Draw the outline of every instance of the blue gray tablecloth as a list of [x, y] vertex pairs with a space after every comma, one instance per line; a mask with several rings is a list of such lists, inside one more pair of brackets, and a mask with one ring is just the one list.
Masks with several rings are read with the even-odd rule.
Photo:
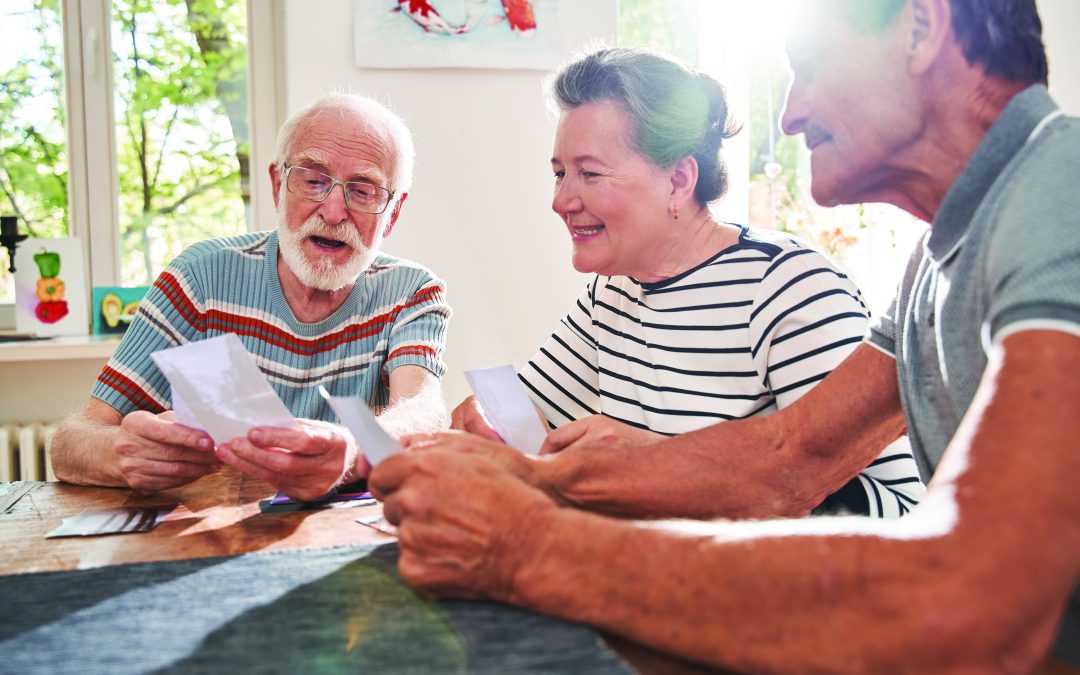
[[396, 545], [385, 545], [250, 554], [233, 557], [123, 565], [76, 571], [0, 577], [0, 673], [203, 673], [226, 672], [287, 673], [631, 673], [593, 630], [494, 603], [429, 601], [404, 585], [396, 574]]

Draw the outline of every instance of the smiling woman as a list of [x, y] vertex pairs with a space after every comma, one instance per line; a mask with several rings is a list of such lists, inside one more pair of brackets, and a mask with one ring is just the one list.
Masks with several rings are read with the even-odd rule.
[[[819, 253], [790, 237], [724, 222], [711, 210], [729, 187], [722, 149], [738, 129], [731, 124], [724, 89], [715, 79], [656, 53], [627, 47], [594, 51], [565, 66], [552, 81], [551, 96], [560, 113], [552, 156], [554, 183], [553, 210], [559, 215], [572, 242], [574, 268], [594, 275], [543, 346], [519, 373], [538, 409], [553, 428], [542, 450], [579, 458], [602, 474], [612, 448], [643, 446], [722, 422], [768, 414], [786, 407], [812, 389], [861, 342], [868, 313], [856, 286]], [[893, 446], [819, 506], [822, 511], [838, 509], [880, 517], [903, 516], [924, 492], [910, 450]], [[455, 410], [455, 425], [470, 431], [492, 435], [471, 399]], [[586, 506], [631, 514], [641, 507], [595, 491], [584, 497]], [[681, 495], [680, 516], [709, 514], [707, 501]], [[719, 447], [710, 457], [716, 471], [734, 470]]]

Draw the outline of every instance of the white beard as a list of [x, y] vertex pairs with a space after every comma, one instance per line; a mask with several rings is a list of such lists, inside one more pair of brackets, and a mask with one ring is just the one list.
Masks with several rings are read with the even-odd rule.
[[[301, 227], [294, 231], [287, 226], [283, 209], [278, 212], [278, 232], [279, 248], [284, 262], [298, 279], [307, 287], [325, 291], [336, 291], [353, 284], [370, 265], [377, 254], [377, 248], [367, 248], [354, 227], [350, 224], [334, 227], [329, 225], [317, 214], [311, 216]], [[345, 263], [336, 264], [329, 258], [324, 258], [313, 264], [304, 253], [304, 241], [311, 236], [319, 236], [342, 241], [351, 248], [352, 254]]]

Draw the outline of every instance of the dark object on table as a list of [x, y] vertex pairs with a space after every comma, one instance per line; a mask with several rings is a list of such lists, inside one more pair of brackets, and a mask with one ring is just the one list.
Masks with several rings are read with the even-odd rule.
[[9, 255], [9, 272], [15, 273], [15, 256], [17, 244], [26, 239], [29, 235], [18, 233], [18, 219], [14, 216], [0, 216], [0, 245], [8, 249]]
[[267, 513], [288, 512], [326, 508], [346, 508], [354, 506], [364, 506], [374, 504], [375, 500], [368, 491], [366, 478], [339, 486], [327, 494], [310, 501], [301, 501], [293, 500], [280, 491], [273, 497], [259, 502], [260, 512]]

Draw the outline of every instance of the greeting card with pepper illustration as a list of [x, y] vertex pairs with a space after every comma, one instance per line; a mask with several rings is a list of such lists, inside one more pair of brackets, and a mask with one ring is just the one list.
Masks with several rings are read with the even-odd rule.
[[16, 289], [16, 327], [19, 332], [34, 333], [41, 337], [63, 335], [83, 335], [87, 334], [86, 285], [81, 245], [78, 239], [38, 239], [30, 238], [20, 245], [16, 255], [15, 285]]

